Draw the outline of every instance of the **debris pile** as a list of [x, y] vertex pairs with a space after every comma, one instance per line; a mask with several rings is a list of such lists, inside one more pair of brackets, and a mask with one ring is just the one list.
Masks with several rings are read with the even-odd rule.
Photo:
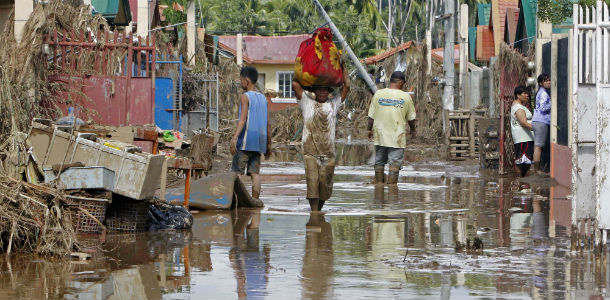
[[[96, 36], [98, 32], [109, 28], [105, 20], [101, 15], [92, 16], [87, 6], [74, 6], [66, 1], [53, 0], [46, 4], [35, 5], [33, 12], [25, 25], [23, 37], [20, 42], [15, 41], [13, 24], [14, 14], [6, 23], [5, 30], [0, 35], [0, 137], [5, 138], [13, 132], [26, 132], [32, 117], [55, 118], [59, 111], [57, 107], [61, 104], [70, 104], [70, 99], [60, 99], [55, 96], [66, 87], [60, 84], [51, 82], [48, 78], [58, 71], [64, 72], [68, 71], [49, 67], [47, 54], [44, 53], [45, 38], [56, 30], [63, 39], [63, 32], [76, 32], [79, 36], [85, 29]], [[79, 61], [85, 58], [78, 56]], [[85, 51], [80, 54], [86, 55]]]
[[73, 251], [76, 245], [76, 236], [71, 221], [70, 213], [65, 196], [57, 190], [52, 188], [16, 180], [4, 175], [0, 175], [0, 231], [2, 252], [9, 253], [16, 251], [33, 252], [42, 255], [51, 255], [64, 256]]

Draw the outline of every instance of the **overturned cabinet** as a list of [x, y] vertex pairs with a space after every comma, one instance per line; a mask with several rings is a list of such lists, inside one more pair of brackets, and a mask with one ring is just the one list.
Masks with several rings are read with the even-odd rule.
[[86, 168], [70, 171], [84, 173], [97, 178], [93, 172], [99, 172], [100, 184], [112, 188], [111, 192], [136, 200], [151, 199], [154, 195], [155, 191], [159, 186], [159, 180], [164, 159], [164, 156], [138, 152], [138, 148], [133, 146], [117, 145], [107, 141], [102, 143], [97, 141], [95, 135], [65, 132], [56, 127], [34, 121], [27, 139], [32, 149], [32, 156], [39, 168], [41, 173], [47, 171], [54, 166], [60, 166], [81, 163]]

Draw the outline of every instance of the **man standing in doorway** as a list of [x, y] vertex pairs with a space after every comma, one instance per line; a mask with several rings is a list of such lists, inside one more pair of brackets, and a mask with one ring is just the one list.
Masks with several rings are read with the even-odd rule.
[[370, 104], [368, 116], [368, 138], [374, 140], [375, 148], [375, 183], [384, 183], [384, 170], [385, 164], [389, 164], [389, 173], [385, 182], [388, 184], [396, 184], [399, 176], [399, 171], [402, 165], [406, 143], [407, 124], [409, 125], [411, 138], [416, 137], [416, 112], [410, 95], [402, 90], [405, 83], [404, 72], [396, 71], [391, 74], [389, 88], [378, 90], [373, 97]]
[[542, 170], [540, 165], [542, 150], [547, 144], [547, 140], [549, 139], [549, 135], [551, 112], [551, 103], [550, 92], [551, 82], [549, 74], [541, 74], [537, 79], [539, 87], [536, 97], [535, 108], [532, 119], [532, 123], [534, 134], [534, 142], [535, 146], [534, 149], [533, 162], [534, 164], [533, 169], [534, 173], [542, 177], [548, 177], [548, 174]]
[[239, 119], [236, 130], [231, 141], [231, 146], [230, 151], [233, 156], [232, 165], [232, 171], [241, 174], [245, 173], [251, 177], [252, 181], [252, 196], [256, 206], [260, 207], [264, 206], [263, 202], [259, 199], [261, 190], [260, 167], [261, 154], [264, 153], [267, 158], [271, 153], [271, 138], [267, 135], [270, 131], [267, 110], [267, 101], [265, 96], [257, 90], [255, 85], [258, 78], [258, 71], [253, 67], [243, 67], [240, 72], [240, 83], [242, 88], [245, 92], [240, 97]]
[[303, 135], [303, 149], [306, 181], [307, 185], [307, 198], [310, 204], [311, 211], [320, 211], [325, 203], [331, 196], [332, 192], [335, 163], [335, 138], [336, 116], [346, 97], [349, 90], [349, 81], [346, 70], [344, 71], [343, 86], [338, 94], [331, 96], [332, 88], [323, 86], [310, 87], [313, 92], [304, 91], [303, 87], [295, 80], [292, 84], [293, 90], [301, 108], [304, 120]]

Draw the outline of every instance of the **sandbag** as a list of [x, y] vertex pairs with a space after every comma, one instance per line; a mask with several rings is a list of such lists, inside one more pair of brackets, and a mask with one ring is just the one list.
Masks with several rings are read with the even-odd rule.
[[338, 87], [342, 85], [343, 81], [343, 71], [340, 60], [341, 54], [332, 40], [332, 34], [330, 29], [324, 27], [316, 30], [312, 37], [302, 42], [299, 49], [295, 62], [295, 78], [303, 87], [320, 86]]

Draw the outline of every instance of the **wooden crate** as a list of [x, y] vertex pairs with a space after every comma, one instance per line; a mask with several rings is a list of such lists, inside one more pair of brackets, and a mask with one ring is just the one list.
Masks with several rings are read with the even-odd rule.
[[453, 160], [464, 160], [468, 158], [476, 158], [479, 156], [478, 151], [479, 140], [477, 127], [478, 119], [484, 117], [486, 110], [482, 109], [474, 109], [472, 110], [456, 110], [448, 113], [447, 118], [449, 126], [448, 131], [448, 159]]

